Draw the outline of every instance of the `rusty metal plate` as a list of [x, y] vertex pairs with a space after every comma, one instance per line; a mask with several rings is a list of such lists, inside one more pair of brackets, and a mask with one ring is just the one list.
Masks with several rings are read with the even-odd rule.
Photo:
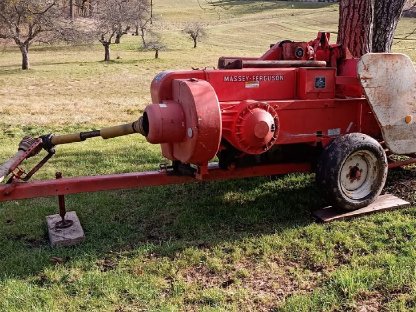
[[389, 53], [370, 53], [363, 56], [360, 60], [358, 66], [358, 75], [369, 103], [380, 125], [385, 143], [390, 150], [396, 154], [409, 154], [416, 153], [416, 73], [412, 62], [409, 57], [403, 54]]

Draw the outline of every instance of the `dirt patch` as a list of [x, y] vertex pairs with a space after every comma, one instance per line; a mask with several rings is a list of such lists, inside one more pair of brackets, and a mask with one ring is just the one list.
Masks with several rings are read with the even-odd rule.
[[359, 312], [377, 312], [381, 310], [382, 306], [383, 296], [379, 293], [371, 293], [363, 295], [357, 300], [356, 311]]
[[400, 168], [390, 171], [384, 191], [387, 193], [390, 193], [398, 197], [408, 201], [413, 205], [416, 204], [416, 168], [411, 167], [404, 169]]
[[[257, 261], [248, 261], [239, 263], [233, 266], [233, 268], [224, 272], [218, 273], [211, 270], [203, 264], [197, 266], [189, 269], [183, 273], [183, 278], [190, 284], [196, 284], [199, 289], [208, 289], [214, 287], [230, 290], [231, 295], [234, 290], [243, 289], [247, 292], [246, 302], [244, 302], [244, 309], [259, 311], [269, 311], [274, 309], [288, 297], [294, 294], [304, 294], [312, 291], [318, 286], [319, 282], [322, 278], [322, 273], [316, 273], [303, 269], [296, 263], [282, 263], [280, 259], [273, 262], [268, 262], [260, 265]], [[195, 302], [191, 301], [190, 304], [203, 304], [203, 302]]]
[[100, 269], [101, 272], [105, 272], [113, 270], [117, 267], [118, 263], [118, 261], [114, 259], [109, 258], [105, 258], [97, 261], [96, 264]]
[[176, 212], [172, 211], [171, 212], [161, 213], [152, 217], [149, 217], [144, 220], [141, 220], [139, 226], [140, 232], [145, 233], [145, 237], [141, 241], [144, 243], [151, 243], [160, 244], [160, 242], [165, 242], [174, 239], [176, 240], [181, 239], [180, 234], [172, 232], [168, 230], [174, 223], [177, 217]]

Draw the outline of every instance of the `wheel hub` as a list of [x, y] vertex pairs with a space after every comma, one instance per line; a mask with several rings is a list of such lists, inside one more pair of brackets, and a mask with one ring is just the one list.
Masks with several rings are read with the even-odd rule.
[[376, 175], [377, 170], [374, 166], [377, 162], [375, 156], [368, 151], [362, 150], [351, 154], [343, 164], [339, 180], [341, 188], [346, 195], [352, 199], [362, 199], [369, 195], [372, 191], [373, 184], [377, 174]]
[[355, 167], [350, 166], [350, 171], [348, 175], [347, 176], [350, 180], [351, 184], [352, 183], [355, 181], [359, 181], [361, 178], [363, 170], [359, 168], [359, 164], [357, 163]]

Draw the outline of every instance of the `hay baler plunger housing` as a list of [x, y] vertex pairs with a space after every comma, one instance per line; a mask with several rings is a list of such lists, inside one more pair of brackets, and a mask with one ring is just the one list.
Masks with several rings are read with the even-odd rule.
[[[415, 125], [413, 117], [416, 112], [416, 78], [414, 66], [407, 56], [400, 54], [368, 54], [359, 59], [352, 58], [348, 50], [339, 45], [329, 43], [330, 33], [320, 32], [315, 40], [308, 42], [281, 41], [275, 44], [260, 58], [220, 57], [217, 69], [208, 70], [166, 71], [157, 75], [151, 85], [152, 102], [137, 121], [120, 126], [66, 135], [46, 135], [39, 138], [26, 138], [20, 143], [18, 153], [0, 168], [0, 180], [8, 176], [7, 182], [0, 187], [0, 201], [108, 190], [185, 183], [201, 180], [213, 180], [276, 175], [298, 172], [316, 172], [316, 178], [331, 204], [344, 209], [353, 210], [371, 204], [383, 189], [388, 169], [416, 162]], [[150, 143], [161, 145], [162, 155], [171, 161], [171, 165], [162, 167], [157, 171], [57, 179], [27, 182], [30, 178], [54, 153], [57, 145], [82, 141], [99, 135], [105, 139], [141, 132]], [[43, 148], [49, 154], [27, 173], [19, 166], [25, 159], [39, 153]], [[393, 154], [410, 156], [407, 160], [398, 162], [390, 159]], [[219, 163], [209, 163], [217, 155]]]

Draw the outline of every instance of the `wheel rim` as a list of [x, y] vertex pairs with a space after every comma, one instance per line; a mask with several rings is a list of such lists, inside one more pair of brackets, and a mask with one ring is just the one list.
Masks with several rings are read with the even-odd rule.
[[379, 164], [375, 155], [369, 151], [361, 150], [353, 153], [346, 159], [341, 168], [341, 172], [339, 176], [339, 182], [342, 192], [351, 199], [355, 200], [359, 200], [364, 198], [371, 194], [374, 190], [374, 186], [377, 181], [377, 175], [380, 169]]

